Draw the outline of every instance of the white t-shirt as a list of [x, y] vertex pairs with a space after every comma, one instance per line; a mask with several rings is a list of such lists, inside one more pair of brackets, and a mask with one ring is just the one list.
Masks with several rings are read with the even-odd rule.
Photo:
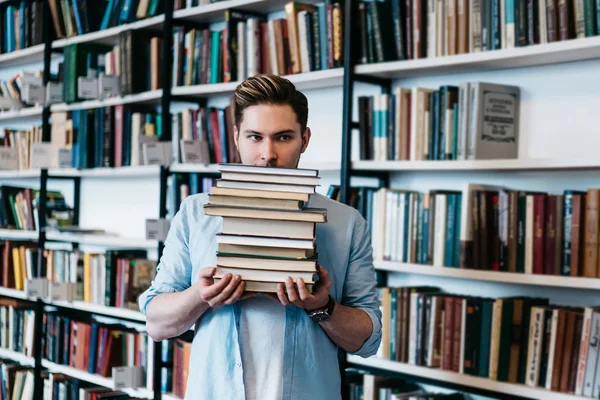
[[285, 322], [285, 306], [281, 305], [262, 295], [258, 294], [257, 296], [241, 301], [240, 333], [241, 341], [240, 345], [246, 400], [277, 400], [281, 398], [281, 384], [283, 373], [283, 350]]

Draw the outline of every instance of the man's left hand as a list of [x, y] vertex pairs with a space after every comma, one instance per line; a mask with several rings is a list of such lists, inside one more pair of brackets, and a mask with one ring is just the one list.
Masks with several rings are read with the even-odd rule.
[[288, 277], [285, 284], [280, 283], [278, 286], [277, 298], [274, 294], [270, 296], [272, 299], [277, 300], [284, 305], [294, 305], [309, 311], [325, 307], [328, 303], [329, 297], [329, 292], [332, 282], [326, 269], [319, 265], [316, 268], [319, 275], [319, 280], [316, 286], [316, 291], [312, 294], [309, 292], [303, 279], [298, 278], [295, 285], [291, 277]]

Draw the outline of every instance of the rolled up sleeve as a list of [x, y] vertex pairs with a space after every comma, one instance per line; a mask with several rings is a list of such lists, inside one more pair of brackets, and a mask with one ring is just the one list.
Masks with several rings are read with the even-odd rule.
[[376, 354], [381, 342], [382, 334], [381, 312], [379, 306], [372, 252], [371, 240], [366, 221], [357, 213], [354, 226], [348, 270], [347, 271], [342, 304], [365, 311], [371, 320], [373, 329], [371, 335], [362, 346], [361, 348], [351, 354], [358, 355], [362, 357], [368, 357]]
[[156, 275], [149, 288], [139, 296], [139, 302], [140, 311], [145, 315], [147, 307], [151, 300], [160, 294], [178, 292], [182, 291], [190, 287], [192, 268], [189, 250], [189, 226], [188, 219], [189, 197], [182, 202], [180, 209], [172, 219], [167, 237], [165, 241], [165, 246], [157, 268]]

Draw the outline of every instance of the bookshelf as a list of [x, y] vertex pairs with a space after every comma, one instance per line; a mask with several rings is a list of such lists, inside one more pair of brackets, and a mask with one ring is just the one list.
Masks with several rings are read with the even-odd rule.
[[3, 348], [0, 348], [0, 359], [7, 359], [15, 361], [25, 366], [32, 366], [36, 363], [33, 357], [26, 356], [25, 354], [21, 353], [11, 350]]
[[[335, 68], [335, 69], [302, 73], [298, 74], [288, 75], [284, 76], [295, 84], [299, 90], [309, 90], [319, 88], [337, 87], [343, 85], [343, 80], [344, 72], [343, 68]], [[241, 82], [227, 82], [229, 83], [207, 84], [188, 86], [180, 86], [171, 88], [173, 97], [200, 98], [221, 95], [232, 94], [237, 86]]]
[[149, 104], [156, 105], [160, 104], [162, 96], [162, 90], [154, 90], [136, 94], [114, 97], [98, 100], [91, 100], [68, 104], [55, 104], [50, 107], [51, 112], [63, 112], [67, 111], [89, 109], [113, 106], [124, 104]]
[[[67, 366], [54, 363], [47, 360], [42, 360], [41, 365], [50, 371], [61, 374], [108, 388], [115, 389], [113, 380], [96, 374], [92, 374], [78, 369]], [[154, 398], [154, 394], [151, 390], [143, 389], [120, 388], [119, 390], [124, 392], [130, 396], [148, 399]]]
[[27, 299], [27, 296], [25, 292], [21, 290], [12, 289], [10, 288], [0, 287], [0, 296], [1, 296], [18, 299], [25, 300]]
[[69, 302], [65, 301], [51, 301], [49, 305], [76, 310], [83, 311], [98, 315], [111, 317], [145, 323], [146, 319], [144, 315], [141, 312], [133, 310], [121, 308], [111, 307], [80, 301], [73, 301]]
[[23, 240], [36, 240], [38, 237], [38, 233], [35, 231], [31, 231], [12, 229], [0, 229], [0, 238], [4, 239]]
[[515, 396], [535, 399], [554, 400], [570, 400], [583, 399], [586, 397], [554, 392], [540, 388], [535, 388], [519, 384], [513, 384], [489, 380], [489, 379], [472, 376], [418, 366], [399, 363], [391, 361], [371, 358], [365, 359], [355, 356], [349, 356], [348, 359], [351, 363], [359, 366], [372, 368], [377, 370], [394, 372], [421, 380], [425, 379], [434, 384], [440, 382], [459, 388], [466, 391], [472, 389], [479, 390], [483, 390], [491, 394], [495, 394], [505, 396]]
[[[593, 69], [598, 68], [600, 56], [600, 37], [595, 34], [589, 37], [480, 52], [376, 63], [351, 65], [352, 73], [344, 87], [344, 127], [342, 144], [341, 201], [348, 203], [350, 199], [350, 177], [377, 178], [381, 187], [423, 193], [436, 190], [459, 191], [466, 182], [494, 185], [512, 190], [533, 191], [562, 195], [564, 190], [582, 190], [600, 187], [597, 173], [600, 169], [595, 150], [597, 114], [593, 111], [599, 103], [597, 85], [592, 85]], [[356, 106], [358, 96], [392, 95], [399, 88], [425, 88], [434, 91], [446, 85], [458, 86], [464, 83], [477, 81], [520, 86], [521, 94], [518, 159], [419, 161], [376, 161], [360, 160], [353, 148], [359, 140], [351, 134], [360, 132], [360, 106]], [[523, 296], [548, 298], [550, 303], [561, 306], [586, 307], [598, 303], [600, 279], [559, 275], [525, 274], [476, 269], [441, 267], [410, 262], [386, 261], [377, 256], [375, 263], [380, 286], [392, 288], [432, 285], [440, 287], [442, 295], [455, 294], [462, 298]], [[348, 355], [347, 360], [350, 366], [382, 373], [391, 373], [419, 382], [462, 390], [492, 398], [581, 399], [590, 397], [570, 393], [546, 390], [536, 385], [512, 384], [450, 371], [446, 368], [433, 368], [395, 361], [376, 356], [365, 359]], [[347, 44], [360, 42], [360, 36], [346, 35], [345, 61], [356, 60], [360, 50]], [[345, 11], [346, 20], [356, 18], [358, 8], [348, 7]], [[572, 359], [579, 362], [577, 371], [579, 379], [588, 371], [581, 371], [583, 359], [578, 354]], [[573, 348], [586, 339], [573, 334]], [[380, 237], [389, 238], [389, 232], [382, 231]], [[581, 124], [569, 116], [577, 114]], [[390, 329], [390, 336], [402, 331]], [[528, 372], [520, 363], [517, 370]], [[396, 336], [394, 345], [397, 352], [399, 344]], [[519, 345], [519, 352], [529, 350]]]
[[[515, 68], [551, 66], [559, 63], [588, 61], [600, 57], [600, 37], [596, 37], [517, 48], [407, 61], [397, 61], [355, 66], [350, 63], [352, 44], [360, 43], [347, 35], [344, 46], [346, 67], [286, 76], [301, 90], [329, 89], [336, 92], [327, 107], [343, 98], [342, 163], [332, 162], [323, 154], [323, 161], [300, 166], [341, 173], [342, 193], [349, 187], [350, 176], [384, 175], [391, 181], [408, 174], [418, 177], [421, 172], [440, 172], [465, 175], [467, 180], [469, 173], [552, 171], [600, 170], [600, 164], [595, 157], [521, 158], [514, 160], [438, 161], [351, 161], [351, 129], [355, 127], [351, 104], [354, 100], [351, 86], [356, 82], [378, 83], [389, 90], [395, 82], [391, 80], [427, 79], [435, 75], [454, 75], [479, 74], [497, 70], [508, 71]], [[60, 50], [71, 44], [82, 43], [116, 44], [120, 33], [128, 29], [163, 30], [165, 37], [172, 33], [172, 25], [178, 23], [223, 23], [223, 11], [234, 8], [265, 13], [282, 12], [286, 0], [230, 0], [171, 12], [167, 7], [165, 14], [101, 31], [54, 41], [12, 53], [0, 55], [0, 67], [43, 60], [47, 51], [47, 61], [55, 56], [51, 49]], [[0, 171], [0, 179], [39, 178], [42, 186], [47, 185], [48, 178], [89, 179], [84, 183], [116, 185], [121, 177], [160, 182], [158, 217], [165, 217], [166, 177], [171, 174], [213, 174], [218, 171], [216, 164], [174, 164], [167, 167], [143, 166], [108, 168]], [[239, 82], [173, 87], [125, 96], [67, 104], [57, 104], [47, 107], [0, 113], [0, 121], [18, 121], [41, 116], [43, 112], [63, 112], [128, 104], [140, 104], [167, 107], [176, 102], [205, 101], [231, 94]], [[404, 263], [376, 261], [376, 269], [397, 275], [411, 274], [469, 281], [493, 282], [520, 285], [526, 288], [532, 286], [598, 290], [600, 286], [596, 279], [547, 276], [446, 268]], [[449, 372], [382, 360], [347, 357], [351, 364], [408, 375], [416, 379], [425, 378], [431, 383], [458, 385], [465, 390], [481, 388], [491, 393], [549, 399], [573, 399], [577, 397], [520, 385], [513, 385]], [[0, 238], [64, 242], [113, 248], [132, 247], [161, 250], [162, 242], [92, 235], [72, 235], [49, 233], [42, 238], [37, 232], [17, 232], [0, 229]], [[138, 312], [82, 302], [51, 302], [46, 304], [112, 317], [144, 322], [144, 317]], [[112, 380], [42, 360], [42, 367], [111, 388]], [[128, 392], [132, 395], [176, 400], [172, 395], [133, 390]], [[24, 292], [0, 288], [0, 295], [26, 300]], [[163, 120], [164, 132], [170, 132], [170, 121]], [[328, 111], [317, 109], [317, 113], [331, 115]], [[50, 137], [46, 126], [46, 140]], [[342, 201], [347, 202], [343, 193]]]
[[353, 161], [352, 166], [353, 170], [360, 171], [377, 171], [400, 172], [423, 171], [508, 171], [522, 172], [529, 171], [592, 170], [600, 169], [600, 164], [597, 159], [580, 158], [562, 159], [517, 159], [495, 160], [471, 160], [427, 161]]
[[356, 73], [382, 78], [391, 78], [396, 79], [429, 76], [436, 74], [464, 73], [479, 72], [502, 69], [510, 69], [595, 59], [600, 56], [600, 37], [588, 37], [584, 38], [520, 47], [448, 56], [379, 63], [364, 65], [358, 65], [354, 68]]
[[37, 62], [42, 61], [44, 57], [44, 44], [39, 44], [31, 47], [3, 54], [0, 54], [0, 66], [5, 67], [17, 66], [21, 64], [25, 64]]
[[516, 273], [465, 269], [427, 265], [384, 261], [375, 261], [375, 267], [377, 270], [390, 272], [459, 279], [514, 284], [561, 288], [600, 290], [600, 280], [595, 278], [575, 277]]
[[43, 107], [37, 106], [32, 107], [28, 107], [21, 109], [0, 112], [0, 121], [5, 122], [13, 122], [31, 119], [34, 118], [38, 118], [42, 116]]
[[53, 49], [60, 49], [72, 44], [86, 43], [109, 44], [114, 44], [118, 43], [118, 37], [120, 33], [126, 30], [140, 30], [145, 29], [158, 31], [162, 29], [165, 19], [165, 15], [159, 15], [145, 19], [95, 32], [92, 32], [67, 38], [60, 39], [53, 41], [52, 46]]

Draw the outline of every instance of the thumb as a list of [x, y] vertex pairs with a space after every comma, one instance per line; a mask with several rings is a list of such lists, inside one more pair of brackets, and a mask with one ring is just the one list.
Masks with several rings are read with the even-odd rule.
[[216, 272], [216, 268], [214, 267], [207, 267], [209, 268], [204, 268], [200, 270], [199, 275], [200, 278], [209, 278], [213, 277]]

